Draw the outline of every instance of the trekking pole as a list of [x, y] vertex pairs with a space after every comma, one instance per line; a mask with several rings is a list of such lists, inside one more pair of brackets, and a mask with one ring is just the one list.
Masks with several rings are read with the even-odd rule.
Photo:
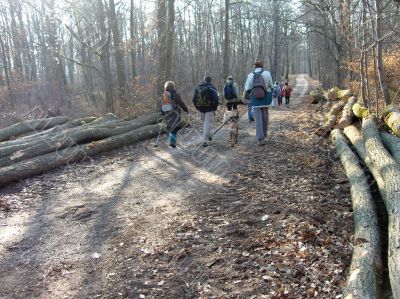
[[159, 140], [163, 126], [161, 123], [160, 127], [156, 141], [154, 145], [154, 147], [158, 147]]

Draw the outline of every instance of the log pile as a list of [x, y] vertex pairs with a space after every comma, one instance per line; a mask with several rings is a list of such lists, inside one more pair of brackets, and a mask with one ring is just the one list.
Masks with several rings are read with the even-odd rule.
[[130, 145], [142, 140], [157, 136], [162, 124], [162, 117], [159, 112], [139, 118], [130, 120], [119, 119], [115, 115], [109, 114], [101, 118], [90, 117], [76, 120], [71, 120], [62, 116], [45, 119], [32, 120], [16, 124], [0, 130], [0, 138], [4, 142], [0, 142], [0, 187], [11, 182], [41, 174], [60, 166], [85, 160], [99, 153]]
[[[319, 95], [335, 103], [327, 115], [325, 123], [314, 132], [320, 136], [326, 136], [330, 131], [332, 140], [350, 183], [355, 226], [352, 263], [349, 270], [347, 283], [343, 292], [343, 298], [380, 298], [382, 294], [382, 272], [384, 268], [388, 268], [393, 298], [400, 298], [400, 154], [400, 110], [393, 105], [388, 105], [378, 119], [348, 90], [342, 90], [336, 87], [325, 92], [319, 91], [318, 97], [314, 91], [309, 96], [310, 103], [316, 103]], [[372, 175], [388, 215], [388, 225], [384, 230], [378, 229], [376, 203], [372, 196], [367, 177]], [[382, 235], [388, 235], [388, 247], [381, 252], [381, 245]], [[387, 266], [382, 264], [386, 258], [382, 258], [385, 252], [387, 256]], [[365, 173], [360, 164], [367, 167], [369, 173]]]

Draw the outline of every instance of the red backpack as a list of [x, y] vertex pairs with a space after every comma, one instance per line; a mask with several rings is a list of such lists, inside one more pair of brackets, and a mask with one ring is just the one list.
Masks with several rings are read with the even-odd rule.
[[162, 100], [161, 110], [164, 112], [168, 112], [176, 109], [176, 104], [174, 100], [171, 92], [166, 90], [166, 91], [163, 92], [161, 102]]

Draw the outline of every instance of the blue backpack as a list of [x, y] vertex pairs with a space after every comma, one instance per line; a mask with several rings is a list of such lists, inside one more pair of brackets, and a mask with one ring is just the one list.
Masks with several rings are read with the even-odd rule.
[[224, 87], [223, 94], [225, 99], [229, 100], [232, 99], [236, 98], [235, 91], [234, 92], [233, 82], [227, 82]]

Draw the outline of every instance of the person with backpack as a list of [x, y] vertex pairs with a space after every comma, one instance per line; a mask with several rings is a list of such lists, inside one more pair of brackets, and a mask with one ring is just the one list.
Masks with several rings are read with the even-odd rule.
[[272, 78], [270, 72], [263, 69], [263, 63], [260, 61], [256, 61], [252, 72], [248, 74], [247, 79], [245, 85], [245, 90], [250, 96], [250, 103], [253, 108], [256, 125], [256, 137], [258, 141], [259, 146], [265, 145], [265, 139], [267, 135], [268, 123], [269, 119], [268, 112], [268, 108], [272, 102], [272, 91], [273, 83]]
[[229, 116], [229, 115], [234, 114], [232, 110], [236, 111], [236, 115], [238, 114], [237, 111], [237, 106], [240, 100], [239, 93], [239, 88], [236, 82], [234, 81], [232, 76], [228, 76], [223, 91], [223, 97], [225, 100], [227, 108], [227, 112], [224, 113], [223, 121], [224, 123], [228, 120]]
[[278, 105], [279, 107], [282, 103], [282, 97], [283, 99], [282, 92], [283, 84], [280, 82], [278, 82], [278, 87], [279, 91], [278, 98]]
[[203, 82], [196, 86], [193, 97], [193, 102], [195, 107], [201, 114], [201, 118], [203, 122], [203, 137], [202, 135], [203, 143], [204, 148], [209, 145], [208, 142], [212, 140], [211, 127], [214, 119], [214, 115], [219, 103], [218, 94], [216, 89], [211, 82], [212, 80], [210, 76], [205, 76]]
[[285, 102], [286, 108], [289, 108], [289, 104], [290, 98], [292, 91], [292, 87], [288, 84], [290, 83], [286, 82], [282, 90], [282, 94], [285, 98]]
[[278, 107], [279, 104], [278, 99], [278, 98], [281, 93], [281, 89], [278, 83], [279, 82], [275, 82], [275, 84], [273, 90], [272, 96], [273, 98], [272, 107], [274, 108]]
[[161, 102], [161, 109], [167, 129], [169, 133], [169, 144], [172, 148], [176, 148], [177, 134], [181, 126], [181, 111], [189, 112], [187, 107], [181, 98], [180, 94], [176, 91], [175, 87], [175, 83], [172, 81], [167, 81], [164, 86], [164, 91], [162, 95]]
[[223, 96], [226, 101], [227, 105], [227, 110], [230, 111], [235, 110], [237, 109], [237, 105], [239, 101], [239, 89], [237, 83], [234, 81], [232, 76], [228, 76], [225, 85], [224, 84]]

